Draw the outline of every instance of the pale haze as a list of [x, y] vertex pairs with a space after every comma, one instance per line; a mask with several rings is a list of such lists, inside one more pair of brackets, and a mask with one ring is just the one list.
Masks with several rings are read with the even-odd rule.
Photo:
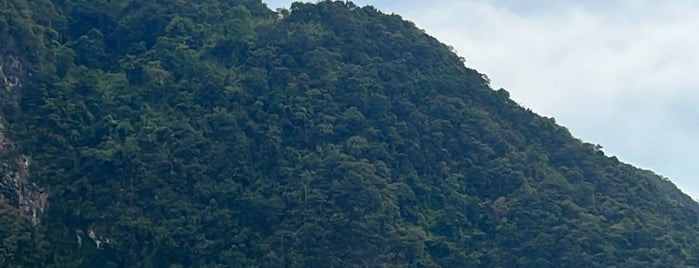
[[[466, 66], [488, 75], [493, 87], [507, 89], [515, 101], [541, 115], [555, 118], [558, 123], [568, 128], [576, 137], [588, 142], [602, 145], [606, 154], [617, 156], [620, 160], [669, 178], [684, 192], [695, 198], [699, 198], [699, 181], [694, 179], [699, 167], [694, 158], [699, 156], [699, 73], [699, 15], [699, 1], [526, 1], [510, 0], [476, 1], [459, 0], [409, 1], [352, 1], [359, 6], [372, 5], [386, 14], [396, 13], [446, 44], [453, 46], [466, 61]], [[271, 9], [282, 7], [288, 8], [293, 1], [270, 1], [266, 2]]]

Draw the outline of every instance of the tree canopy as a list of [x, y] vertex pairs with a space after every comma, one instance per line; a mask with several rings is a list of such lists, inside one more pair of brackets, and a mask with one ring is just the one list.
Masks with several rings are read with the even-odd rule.
[[[679, 267], [699, 264], [698, 205], [666, 179], [606, 156], [598, 147], [575, 138], [563, 126], [515, 103], [505, 89], [492, 90], [486, 76], [465, 66], [462, 58], [407, 20], [346, 1], [296, 2], [287, 10], [271, 11], [259, 0], [192, 1], [0, 0], [0, 38], [5, 45], [0, 58], [16, 57], [23, 63], [21, 88], [8, 94], [17, 100], [3, 98], [2, 120], [15, 152], [30, 156], [29, 180], [47, 190], [50, 204], [39, 225], [31, 226], [3, 192], [0, 201], [0, 267], [569, 267]], [[3, 152], [4, 164], [15, 156]]]

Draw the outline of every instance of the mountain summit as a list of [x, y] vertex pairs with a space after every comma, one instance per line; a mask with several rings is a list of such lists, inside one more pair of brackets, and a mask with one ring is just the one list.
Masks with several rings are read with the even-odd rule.
[[399, 16], [345, 2], [294, 3], [290, 8], [271, 11], [258, 0], [193, 1], [165, 0], [86, 1], [76, 0], [0, 0], [0, 61], [1, 97], [0, 154], [2, 162], [0, 186], [0, 266], [17, 267], [687, 267], [699, 264], [699, 205], [666, 179], [606, 156], [600, 147], [575, 138], [563, 127], [515, 103], [504, 89], [492, 90], [486, 76], [464, 66], [464, 61], [444, 45]]

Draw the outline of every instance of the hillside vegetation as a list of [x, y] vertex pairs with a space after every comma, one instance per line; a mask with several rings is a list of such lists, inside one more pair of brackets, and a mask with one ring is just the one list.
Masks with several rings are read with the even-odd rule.
[[[486, 76], [464, 66], [464, 61], [444, 45], [399, 16], [345, 2], [294, 3], [289, 9], [271, 11], [258, 0], [123, 0], [0, 0], [0, 58], [6, 78], [2, 94], [1, 152], [5, 178], [13, 178], [12, 168], [28, 171], [26, 187], [0, 186], [0, 267], [688, 267], [699, 263], [698, 205], [666, 179], [606, 156], [598, 146], [580, 141], [555, 122], [518, 105], [504, 89], [492, 90]], [[48, 194], [48, 205], [23, 212], [11, 197], [22, 193]]]

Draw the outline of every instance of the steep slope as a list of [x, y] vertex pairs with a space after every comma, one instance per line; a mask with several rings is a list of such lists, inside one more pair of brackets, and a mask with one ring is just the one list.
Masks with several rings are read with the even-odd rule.
[[32, 217], [22, 216], [5, 194], [0, 198], [3, 266], [82, 267], [346, 267], [351, 266], [428, 267], [672, 267], [697, 265], [699, 252], [697, 218], [699, 206], [667, 180], [604, 155], [597, 146], [575, 139], [565, 128], [516, 104], [504, 89], [492, 90], [485, 76], [464, 66], [463, 61], [445, 46], [401, 18], [347, 2], [297, 3], [275, 14], [258, 1], [96, 1], [0, 0], [6, 8], [0, 34], [17, 49], [13, 52], [26, 67], [16, 105], [2, 104], [7, 134], [18, 153], [30, 157], [29, 180], [49, 196], [49, 205], [36, 227], [25, 227]]

